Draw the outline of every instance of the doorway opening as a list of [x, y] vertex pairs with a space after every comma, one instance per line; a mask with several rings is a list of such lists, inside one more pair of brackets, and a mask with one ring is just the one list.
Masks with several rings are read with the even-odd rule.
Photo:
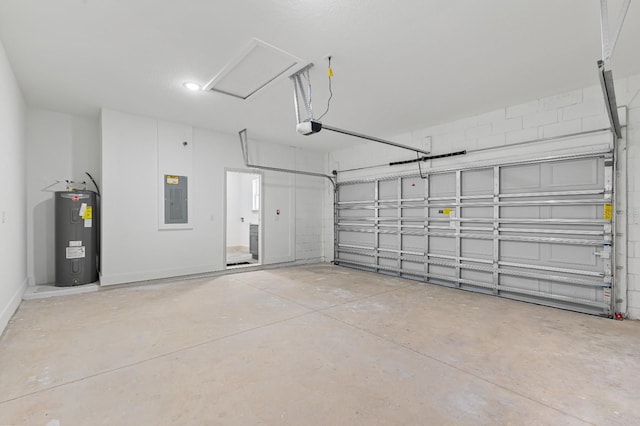
[[261, 264], [260, 239], [261, 175], [256, 173], [237, 171], [226, 171], [226, 254], [225, 264], [227, 269], [247, 267]]

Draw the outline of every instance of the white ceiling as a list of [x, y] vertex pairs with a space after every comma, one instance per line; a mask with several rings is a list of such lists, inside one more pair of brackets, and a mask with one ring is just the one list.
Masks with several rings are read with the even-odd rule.
[[[247, 126], [251, 137], [324, 150], [362, 142], [357, 139], [323, 133], [307, 137], [296, 135], [292, 85], [286, 78], [244, 101], [217, 93], [187, 92], [181, 85], [186, 80], [207, 83], [254, 36], [315, 64], [312, 74], [315, 116], [323, 112], [328, 94], [324, 56], [332, 54], [334, 98], [324, 123], [380, 137], [384, 137], [564, 91], [597, 83], [596, 62], [600, 57], [599, 0], [439, 0], [235, 0], [0, 0], [0, 36], [29, 105], [65, 112], [94, 115], [103, 107], [187, 123], [232, 134]], [[640, 4], [632, 3], [612, 63], [614, 78], [640, 72]], [[610, 0], [612, 22], [622, 0]]]

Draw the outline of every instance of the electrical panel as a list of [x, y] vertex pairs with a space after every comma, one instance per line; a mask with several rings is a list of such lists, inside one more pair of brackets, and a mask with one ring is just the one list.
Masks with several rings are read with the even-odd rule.
[[164, 224], [188, 224], [188, 178], [185, 176], [169, 175], [164, 175]]

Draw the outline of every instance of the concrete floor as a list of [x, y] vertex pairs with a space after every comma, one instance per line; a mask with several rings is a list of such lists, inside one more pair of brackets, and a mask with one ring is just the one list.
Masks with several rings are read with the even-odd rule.
[[640, 424], [640, 322], [617, 321], [326, 265], [309, 266], [257, 271], [198, 280], [130, 287], [23, 302], [0, 341], [0, 424], [57, 425], [136, 425], [271, 424], [285, 425], [342, 424]]

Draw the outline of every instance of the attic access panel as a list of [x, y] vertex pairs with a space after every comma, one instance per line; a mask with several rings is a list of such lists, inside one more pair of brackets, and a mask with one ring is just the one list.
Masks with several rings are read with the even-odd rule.
[[291, 74], [306, 65], [305, 61], [285, 51], [258, 39], [252, 39], [250, 43], [237, 55], [206, 85], [203, 89], [221, 93], [245, 100], [280, 78]]

